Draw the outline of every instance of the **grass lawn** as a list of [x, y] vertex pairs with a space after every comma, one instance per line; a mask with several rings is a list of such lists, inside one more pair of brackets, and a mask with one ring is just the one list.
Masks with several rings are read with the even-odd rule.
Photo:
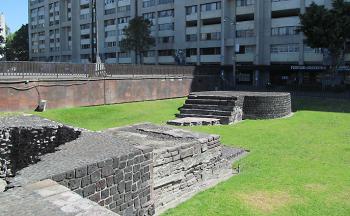
[[61, 109], [49, 110], [43, 113], [33, 113], [43, 117], [64, 123], [70, 125], [97, 131], [108, 128], [116, 127], [143, 122], [150, 122], [159, 124], [164, 123], [171, 119], [175, 119], [174, 114], [178, 111], [176, 110], [184, 104], [185, 98], [179, 99], [165, 100], [153, 101], [139, 102], [105, 106], [85, 107], [65, 109]]
[[[290, 216], [294, 215], [313, 216], [334, 216], [339, 215], [350, 216], [350, 102], [343, 100], [332, 100], [306, 98], [294, 100], [294, 105], [298, 111], [293, 117], [286, 119], [255, 121], [245, 121], [236, 125], [226, 126], [202, 127], [190, 128], [194, 130], [222, 135], [222, 142], [227, 145], [238, 146], [251, 150], [250, 154], [239, 162], [242, 169], [240, 174], [221, 184], [198, 195], [174, 209], [169, 210], [165, 215], [199, 215], [227, 215], [231, 216], [260, 215], [273, 215]], [[184, 99], [170, 100], [85, 108], [51, 110], [39, 115], [68, 124], [95, 130], [146, 121], [157, 123], [163, 123], [167, 120], [172, 119], [177, 110], [183, 103]]]

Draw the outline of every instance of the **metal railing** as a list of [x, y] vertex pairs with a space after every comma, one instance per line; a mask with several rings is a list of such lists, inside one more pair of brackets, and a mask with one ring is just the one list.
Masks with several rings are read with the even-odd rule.
[[[29, 78], [46, 79], [69, 78], [81, 78], [128, 77], [139, 77], [137, 76], [146, 77], [192, 77], [199, 74], [196, 66], [186, 66], [164, 65], [134, 65], [112, 64], [84, 64], [40, 62], [0, 62], [0, 80], [9, 79], [22, 79]], [[206, 75], [205, 73], [200, 75]]]

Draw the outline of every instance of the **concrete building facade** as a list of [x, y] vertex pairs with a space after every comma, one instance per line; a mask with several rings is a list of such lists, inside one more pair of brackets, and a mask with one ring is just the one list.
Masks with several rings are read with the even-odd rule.
[[[135, 62], [134, 54], [121, 52], [118, 43], [123, 37], [123, 28], [128, 25], [129, 20], [137, 15], [145, 17], [153, 23], [152, 34], [156, 39], [156, 46], [143, 55], [143, 62], [147, 64], [175, 64], [179, 62], [198, 65], [203, 64], [232, 65], [234, 62], [237, 66], [237, 82], [243, 84], [264, 85], [268, 82], [287, 84], [291, 82], [296, 82], [319, 79], [319, 72], [325, 71], [323, 64], [324, 56], [320, 50], [309, 48], [304, 42], [304, 36], [296, 31], [300, 23], [299, 16], [313, 2], [331, 7], [331, 0], [187, 0], [96, 0], [96, 30], [92, 35], [91, 26], [91, 0], [29, 0], [29, 18], [30, 56], [31, 60], [40, 61], [87, 62], [91, 61], [92, 39], [97, 45], [95, 51], [103, 62], [126, 64]], [[350, 63], [350, 53], [345, 59]]]
[[[0, 13], [0, 35], [5, 41], [6, 37], [6, 28], [5, 17], [3, 13]], [[4, 42], [1, 43], [0, 41], [0, 46], [4, 46]], [[0, 55], [0, 59], [2, 58]]]

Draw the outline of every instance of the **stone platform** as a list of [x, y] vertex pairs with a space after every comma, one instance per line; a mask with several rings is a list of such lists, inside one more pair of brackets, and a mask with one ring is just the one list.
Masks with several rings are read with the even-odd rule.
[[[4, 133], [0, 140], [0, 159], [7, 158], [8, 164], [18, 168], [15, 172], [5, 177], [8, 183], [7, 190], [0, 195], [1, 206], [5, 203], [7, 211], [17, 205], [21, 205], [25, 201], [15, 198], [19, 196], [31, 200], [38, 199], [38, 202], [32, 203], [38, 208], [42, 207], [39, 212], [52, 211], [52, 215], [60, 214], [60, 209], [52, 205], [26, 189], [30, 185], [49, 179], [61, 185], [65, 192], [70, 191], [80, 196], [82, 204], [88, 199], [115, 213], [128, 216], [137, 215], [147, 216], [161, 213], [167, 209], [175, 206], [199, 192], [227, 179], [235, 174], [235, 170], [232, 170], [232, 162], [245, 155], [245, 151], [238, 148], [228, 148], [221, 145], [219, 136], [188, 131], [168, 126], [161, 126], [150, 124], [140, 124], [126, 127], [111, 129], [101, 132], [93, 132], [81, 129], [69, 127], [33, 116], [10, 117], [0, 128]], [[35, 160], [31, 160], [22, 167], [15, 166], [21, 159], [21, 152], [29, 153], [35, 156]], [[63, 136], [59, 135], [62, 128], [67, 128], [70, 139], [63, 139]], [[18, 138], [22, 133], [28, 135], [22, 142]], [[7, 196], [12, 197], [10, 202], [2, 202]], [[8, 173], [5, 168], [7, 164], [2, 164], [0, 168]], [[14, 158], [11, 153], [13, 149], [18, 152]], [[16, 215], [31, 215], [18, 211]], [[22, 126], [20, 121], [27, 121]], [[53, 203], [59, 204], [62, 200]], [[65, 215], [76, 215], [74, 214], [61, 214]], [[31, 207], [29, 202], [26, 206]], [[66, 205], [62, 203], [62, 208]]]
[[[178, 118], [214, 118], [219, 119], [221, 124], [230, 124], [238, 122], [244, 119], [270, 119], [286, 117], [290, 115], [292, 111], [291, 106], [291, 97], [289, 93], [269, 92], [250, 92], [228, 91], [212, 91], [208, 92], [195, 92], [190, 94], [184, 105], [180, 110], [180, 114], [177, 115]], [[177, 120], [175, 122], [170, 120], [169, 124], [174, 124], [178, 122], [187, 121], [185, 120]]]
[[201, 118], [191, 117], [188, 117], [184, 118], [180, 118], [173, 120], [167, 122], [167, 124], [177, 126], [194, 126], [211, 125], [219, 125], [220, 123], [220, 119], [212, 118]]
[[125, 138], [134, 145], [139, 146], [147, 146], [153, 148], [153, 169], [154, 197], [156, 213], [158, 214], [169, 208], [174, 207], [180, 203], [188, 199], [198, 192], [213, 186], [222, 181], [226, 180], [236, 173], [232, 168], [232, 162], [245, 155], [246, 151], [241, 149], [235, 148], [223, 147], [220, 142], [218, 135], [213, 135], [193, 132], [166, 126], [159, 126], [145, 123], [122, 128], [110, 129], [105, 131], [119, 138]]

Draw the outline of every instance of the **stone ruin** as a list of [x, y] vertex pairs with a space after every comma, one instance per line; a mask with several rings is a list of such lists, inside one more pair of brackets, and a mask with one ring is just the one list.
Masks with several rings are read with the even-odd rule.
[[[73, 212], [87, 214], [92, 208], [99, 212], [98, 207], [106, 207], [96, 215], [151, 215], [158, 214], [186, 200], [195, 194], [233, 176], [236, 172], [232, 168], [232, 162], [245, 154], [245, 150], [225, 147], [220, 144], [219, 136], [191, 132], [167, 126], [159, 126], [145, 123], [126, 127], [111, 129], [101, 132], [94, 132], [65, 126], [48, 120], [33, 116], [15, 116], [1, 119], [0, 154], [2, 176], [7, 182], [7, 191], [0, 194], [0, 202], [6, 215], [29, 215], [34, 212], [47, 211], [52, 215], [69, 215]], [[64, 196], [74, 197], [74, 209], [68, 201], [62, 201]], [[90, 202], [80, 206], [78, 202], [87, 202], [83, 200], [99, 204], [95, 207]], [[37, 200], [28, 208], [28, 202], [33, 199]], [[44, 204], [52, 207], [46, 210]], [[18, 207], [14, 209], [14, 201]], [[69, 194], [64, 188], [69, 189]]]
[[290, 93], [268, 92], [250, 92], [228, 91], [211, 91], [207, 92], [195, 92], [190, 94], [184, 105], [180, 110], [180, 113], [177, 115], [178, 119], [169, 121], [168, 125], [185, 126], [211, 125], [226, 124], [231, 124], [239, 122], [245, 119], [272, 119], [285, 117], [291, 115], [292, 111], [291, 104], [291, 98]]
[[81, 132], [70, 127], [37, 117], [30, 117], [30, 121], [26, 121], [26, 117], [22, 118], [6, 117], [0, 119], [0, 177], [14, 176], [17, 171], [22, 169], [31, 164], [34, 164], [40, 160], [39, 157], [48, 153], [54, 152], [57, 147], [67, 142], [74, 140], [79, 136]]

